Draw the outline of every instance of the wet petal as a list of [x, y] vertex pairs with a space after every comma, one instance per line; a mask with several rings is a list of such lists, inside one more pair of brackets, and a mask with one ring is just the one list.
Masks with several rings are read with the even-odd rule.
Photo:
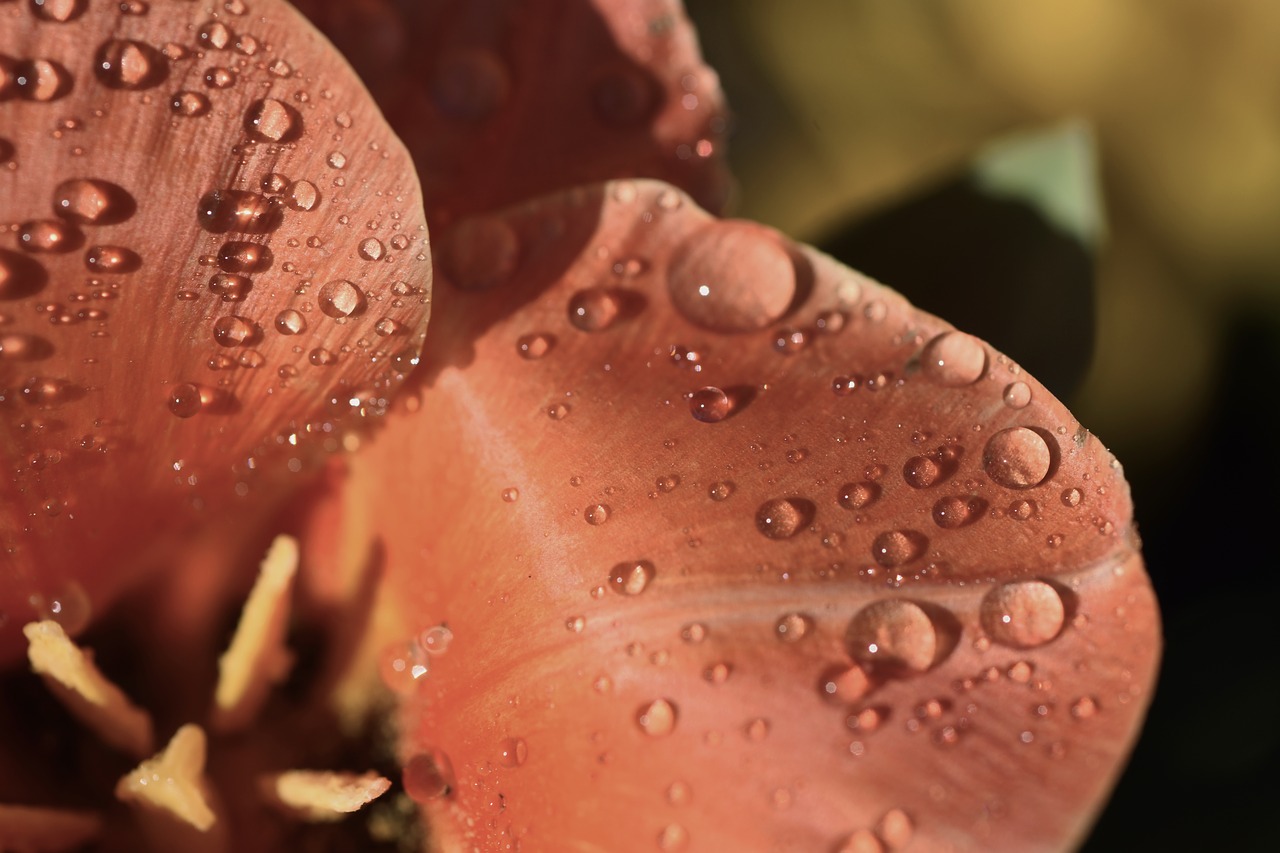
[[[535, 202], [489, 219], [483, 233], [505, 233], [520, 250], [506, 274], [472, 287], [441, 286], [419, 389], [347, 471], [345, 522], [317, 524], [318, 555], [380, 532], [389, 573], [383, 615], [400, 623], [381, 659], [383, 681], [403, 697], [405, 784], [444, 843], [607, 846], [621, 836], [659, 848], [797, 846], [807, 849], [892, 849], [908, 840], [924, 849], [1057, 849], [1080, 837], [1112, 783], [1149, 701], [1158, 650], [1158, 613], [1136, 546], [1127, 488], [1117, 462], [1040, 384], [988, 345], [911, 306], [899, 295], [759, 225], [711, 219], [681, 193], [655, 182], [624, 182]], [[460, 223], [439, 251], [468, 256]]]
[[377, 412], [415, 354], [426, 321], [430, 275], [419, 193], [410, 160], [347, 65], [290, 7], [274, 0], [211, 10], [202, 4], [7, 4], [0, 34], [0, 134], [9, 157], [0, 172], [0, 221], [16, 223], [0, 235], [0, 442], [9, 472], [0, 488], [0, 534], [7, 562], [0, 598], [0, 658], [20, 649], [18, 627], [32, 616], [55, 618], [74, 633], [111, 599], [120, 584], [161, 551], [161, 540], [238, 499], [250, 521], [283, 481], [296, 480], [316, 452], [341, 447], [344, 422]]
[[559, 189], [609, 178], [641, 176], [664, 179], [685, 188], [708, 209], [721, 208], [729, 185], [723, 163], [725, 111], [717, 75], [702, 62], [695, 33], [679, 0], [556, 0], [533, 8], [515, 0], [477, 3], [463, 0], [392, 4], [386, 0], [304, 0], [297, 5], [347, 54], [412, 152], [423, 178], [429, 218], [435, 228], [462, 216], [499, 207]]

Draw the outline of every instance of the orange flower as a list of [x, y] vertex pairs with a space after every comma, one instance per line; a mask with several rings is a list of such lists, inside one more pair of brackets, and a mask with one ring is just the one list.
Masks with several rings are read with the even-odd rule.
[[[303, 3], [355, 63], [395, 130], [393, 134], [348, 66], [282, 2], [111, 4], [50, 0], [0, 5], [3, 218], [19, 223], [0, 246], [0, 433], [11, 474], [4, 481], [0, 655], [21, 653], [93, 734], [80, 737], [31, 680], [16, 676], [0, 710], [11, 737], [0, 752], [1, 841], [16, 849], [59, 850], [95, 837], [165, 849], [282, 849], [320, 836], [262, 812], [264, 799], [296, 821], [348, 812], [401, 783], [340, 845], [398, 844], [436, 849], [1021, 849], [1064, 846], [1086, 831], [1140, 725], [1158, 658], [1158, 617], [1139, 554], [1120, 466], [1040, 384], [986, 344], [911, 306], [898, 294], [763, 226], [709, 215], [724, 202], [721, 95], [674, 0], [520, 3]], [[242, 616], [233, 617], [260, 555], [279, 533]], [[86, 756], [61, 765], [49, 731]], [[136, 822], [108, 800], [116, 777], [118, 798], [140, 805]]]

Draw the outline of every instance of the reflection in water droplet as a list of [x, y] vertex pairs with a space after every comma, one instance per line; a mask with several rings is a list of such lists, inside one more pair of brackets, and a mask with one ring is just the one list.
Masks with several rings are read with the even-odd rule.
[[905, 599], [887, 599], [870, 604], [855, 615], [848, 629], [849, 648], [854, 658], [864, 664], [893, 671], [898, 670], [923, 672], [933, 665], [939, 652], [940, 641], [936, 628], [926, 612], [920, 605]]
[[246, 110], [244, 120], [245, 131], [252, 140], [277, 143], [293, 141], [301, 137], [304, 129], [302, 116], [295, 108], [274, 98], [265, 98], [253, 102]]
[[506, 767], [517, 767], [524, 764], [527, 759], [528, 751], [527, 743], [523, 738], [515, 737], [510, 737], [503, 740], [499, 746], [499, 763]]
[[810, 633], [812, 626], [811, 620], [803, 614], [794, 612], [783, 615], [775, 624], [775, 637], [780, 641], [786, 643], [793, 643], [798, 642], [804, 638]]
[[983, 599], [980, 612], [983, 629], [998, 643], [1017, 648], [1029, 648], [1042, 645], [1054, 639], [1062, 630], [1065, 619], [1065, 607], [1062, 598], [1053, 586], [1042, 581], [1034, 580], [1007, 583], [992, 589]]
[[593, 287], [577, 291], [571, 298], [568, 307], [570, 323], [577, 329], [587, 332], [599, 332], [610, 328], [619, 316], [621, 305], [617, 295], [607, 288]]
[[1039, 485], [1048, 477], [1053, 459], [1051, 449], [1041, 434], [1027, 427], [1015, 427], [1000, 431], [989, 440], [984, 452], [983, 467], [994, 482], [1007, 488], [1024, 489]]
[[906, 530], [895, 530], [884, 532], [876, 536], [872, 543], [871, 552], [874, 560], [880, 565], [887, 568], [894, 568], [916, 560], [922, 555], [927, 545], [927, 539], [916, 531]]
[[957, 387], [972, 384], [982, 377], [986, 364], [986, 355], [982, 345], [976, 338], [961, 332], [954, 331], [943, 333], [932, 339], [925, 347], [921, 356], [921, 370], [926, 377], [938, 384], [951, 387]]
[[170, 391], [168, 402], [169, 410], [179, 418], [190, 418], [197, 414], [201, 411], [203, 404], [202, 396], [199, 387], [190, 383], [183, 383], [173, 387]]
[[731, 220], [710, 224], [690, 235], [675, 249], [668, 271], [669, 294], [675, 308], [690, 321], [714, 331], [739, 332], [763, 329], [781, 318], [790, 307], [796, 293], [796, 271], [789, 253], [776, 232], [755, 223]]
[[616, 592], [626, 595], [637, 595], [643, 592], [653, 580], [656, 574], [656, 570], [652, 563], [644, 560], [619, 563], [614, 566], [610, 573], [608, 586]]
[[707, 386], [692, 392], [689, 396], [690, 411], [694, 418], [705, 423], [716, 423], [725, 419], [732, 411], [732, 402], [729, 396], [721, 389], [713, 386]]
[[331, 318], [346, 318], [363, 312], [366, 303], [364, 293], [349, 280], [338, 279], [327, 283], [320, 289], [318, 300], [321, 311]]
[[402, 772], [402, 783], [406, 794], [416, 802], [425, 803], [449, 795], [455, 785], [452, 764], [443, 752], [433, 751], [412, 756], [404, 766]]
[[766, 501], [758, 508], [755, 518], [755, 523], [758, 531], [770, 539], [784, 539], [795, 535], [808, 523], [811, 512], [806, 503], [797, 499], [785, 498]]
[[637, 723], [646, 734], [657, 737], [668, 735], [675, 729], [677, 714], [674, 704], [667, 700], [660, 698], [639, 709], [636, 716]]

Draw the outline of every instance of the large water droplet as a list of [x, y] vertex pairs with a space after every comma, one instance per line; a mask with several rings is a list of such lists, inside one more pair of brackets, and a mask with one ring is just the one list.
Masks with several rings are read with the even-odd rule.
[[783, 498], [768, 500], [759, 506], [755, 517], [756, 530], [771, 539], [785, 539], [793, 536], [810, 523], [813, 513], [813, 507], [810, 502], [795, 498]]
[[989, 440], [984, 452], [983, 464], [984, 468], [993, 481], [1002, 486], [1014, 489], [1026, 489], [1039, 485], [1048, 477], [1053, 463], [1053, 454], [1046, 440], [1038, 431], [1025, 427], [1015, 427], [1000, 431]]
[[587, 332], [599, 332], [610, 328], [617, 319], [621, 311], [621, 303], [617, 295], [606, 287], [593, 287], [577, 291], [570, 299], [568, 309], [570, 323], [577, 329]]
[[451, 762], [443, 752], [433, 751], [412, 756], [405, 764], [402, 771], [402, 783], [406, 794], [416, 802], [424, 803], [450, 795], [455, 783], [454, 774]]
[[[48, 102], [59, 99], [69, 93], [73, 86], [73, 79], [69, 71], [59, 63], [44, 59], [34, 59], [16, 63], [11, 76], [16, 87], [24, 99], [37, 102]], [[4, 86], [0, 86], [0, 95], [4, 94]], [[0, 74], [4, 66], [0, 65]]]
[[588, 524], [595, 526], [601, 525], [608, 521], [610, 517], [610, 509], [606, 504], [596, 503], [585, 508], [583, 515]]
[[705, 423], [716, 423], [725, 419], [733, 410], [732, 400], [724, 390], [713, 386], [707, 386], [692, 392], [689, 396], [690, 411], [694, 418]]
[[996, 641], [1004, 645], [1019, 648], [1031, 648], [1051, 641], [1062, 631], [1065, 618], [1065, 608], [1062, 598], [1053, 586], [1043, 581], [1033, 580], [1003, 584], [991, 590], [983, 599], [980, 614], [984, 630]]
[[643, 592], [653, 580], [656, 574], [656, 570], [652, 563], [644, 560], [623, 562], [614, 566], [610, 573], [608, 586], [616, 592], [626, 595], [637, 595]]
[[838, 492], [837, 501], [843, 508], [853, 511], [862, 509], [872, 504], [879, 497], [881, 490], [877, 484], [867, 481], [852, 483], [845, 483]]
[[246, 346], [255, 342], [259, 335], [257, 325], [250, 320], [236, 315], [228, 315], [219, 318], [214, 322], [213, 331], [215, 341], [219, 344], [226, 347], [239, 346]]
[[675, 728], [677, 717], [677, 713], [675, 705], [667, 699], [659, 698], [639, 709], [636, 716], [636, 720], [642, 731], [648, 735], [656, 737], [669, 735]]
[[962, 332], [954, 331], [943, 333], [932, 339], [925, 347], [921, 356], [921, 370], [926, 377], [939, 384], [954, 387], [972, 384], [982, 377], [986, 364], [985, 350], [979, 340]]
[[319, 201], [319, 190], [312, 182], [304, 180], [292, 182], [285, 196], [285, 202], [293, 209], [303, 211], [311, 211]]
[[168, 406], [170, 411], [179, 418], [189, 418], [199, 413], [203, 406], [203, 401], [200, 388], [192, 383], [183, 383], [173, 387], [170, 391], [168, 399]]
[[737, 332], [759, 330], [779, 320], [791, 306], [796, 294], [796, 271], [790, 255], [776, 232], [758, 224], [742, 221], [725, 221], [708, 225], [686, 238], [674, 252], [668, 272], [668, 287], [673, 304], [680, 313], [692, 322], [714, 331]]
[[208, 285], [211, 292], [220, 297], [224, 302], [238, 302], [246, 299], [252, 287], [252, 282], [248, 277], [225, 273], [220, 273], [212, 275]]
[[111, 39], [102, 44], [95, 55], [94, 71], [99, 80], [109, 88], [135, 90], [150, 88], [164, 81], [169, 71], [168, 60], [161, 52], [143, 42], [119, 39]]
[[86, 10], [87, 0], [31, 0], [31, 7], [37, 18], [48, 21], [64, 23], [79, 17]]
[[250, 138], [258, 141], [279, 143], [292, 141], [301, 137], [304, 128], [302, 116], [295, 108], [274, 98], [265, 98], [253, 102], [246, 110], [244, 121], [245, 129]]
[[939, 499], [934, 505], [932, 515], [934, 522], [943, 529], [956, 529], [980, 519], [987, 506], [982, 499], [971, 496], [950, 496]]
[[306, 328], [306, 322], [304, 316], [295, 309], [284, 309], [277, 314], [274, 321], [275, 327], [280, 334], [295, 335], [304, 332]]
[[215, 233], [236, 232], [254, 234], [270, 233], [278, 228], [283, 220], [283, 211], [280, 203], [274, 199], [255, 192], [240, 190], [221, 189], [208, 192], [199, 200], [196, 213], [198, 222], [203, 229]]
[[880, 565], [887, 568], [895, 568], [911, 562], [919, 558], [927, 547], [928, 539], [914, 530], [893, 530], [884, 532], [876, 536], [872, 543], [871, 552], [874, 560]]
[[927, 488], [939, 482], [943, 475], [942, 469], [938, 462], [928, 456], [918, 455], [908, 459], [903, 468], [903, 478], [909, 486], [919, 489]]
[[328, 282], [320, 289], [318, 301], [321, 311], [331, 318], [345, 318], [363, 313], [366, 303], [365, 297], [362, 291], [350, 281], [341, 279]]
[[36, 260], [0, 247], [0, 300], [17, 300], [33, 294], [44, 288], [49, 275], [44, 266]]
[[928, 614], [920, 605], [905, 599], [889, 599], [870, 604], [857, 613], [850, 624], [847, 634], [851, 655], [863, 664], [885, 668], [891, 672], [898, 670], [922, 672], [933, 666], [941, 648], [938, 632]]
[[122, 222], [136, 211], [136, 203], [132, 196], [121, 187], [106, 181], [80, 178], [63, 181], [54, 190], [52, 203], [54, 212], [61, 217], [79, 223], [103, 225]]

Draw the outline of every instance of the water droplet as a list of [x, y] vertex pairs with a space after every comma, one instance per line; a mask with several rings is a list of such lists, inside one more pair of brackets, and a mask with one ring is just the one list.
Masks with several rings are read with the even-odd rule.
[[220, 247], [217, 261], [219, 268], [228, 273], [250, 273], [259, 272], [269, 269], [273, 262], [273, 254], [268, 246], [258, 243], [238, 241], [228, 241]]
[[219, 318], [214, 322], [213, 331], [215, 341], [219, 344], [226, 347], [251, 345], [259, 336], [257, 326], [251, 320], [235, 315], [228, 315]]
[[914, 456], [907, 460], [903, 468], [903, 478], [909, 486], [919, 489], [927, 488], [936, 484], [942, 479], [943, 472], [938, 462], [928, 456]]
[[720, 388], [712, 386], [707, 386], [692, 392], [689, 396], [690, 411], [694, 418], [704, 423], [718, 423], [730, 415], [733, 409], [732, 401], [728, 394]]
[[125, 247], [109, 245], [96, 245], [86, 249], [85, 260], [86, 267], [95, 273], [110, 274], [118, 274], [136, 271], [141, 266], [141, 258], [135, 253]]
[[136, 203], [130, 194], [119, 186], [100, 180], [82, 178], [66, 180], [58, 184], [53, 193], [53, 208], [55, 213], [65, 219], [84, 224], [99, 224], [118, 223], [129, 217], [136, 209]]
[[984, 454], [983, 464], [986, 471], [997, 484], [1012, 489], [1026, 489], [1039, 485], [1049, 476], [1053, 461], [1052, 451], [1045, 438], [1039, 433], [1027, 427], [1015, 427], [1000, 431], [988, 441]]
[[366, 305], [365, 297], [362, 291], [351, 282], [347, 280], [340, 279], [328, 282], [319, 291], [318, 303], [322, 312], [333, 318], [345, 318], [362, 313]]
[[20, 246], [26, 251], [36, 253], [58, 254], [72, 251], [83, 243], [83, 235], [74, 225], [58, 220], [37, 220], [24, 222], [19, 226], [18, 237]]
[[940, 649], [940, 639], [932, 620], [920, 605], [905, 599], [887, 599], [865, 606], [851, 621], [847, 635], [851, 653], [856, 660], [866, 665], [893, 671], [924, 672], [934, 665]]
[[706, 637], [708, 632], [706, 626], [701, 623], [694, 622], [687, 624], [681, 628], [680, 634], [682, 639], [687, 643], [694, 644], [701, 643]]
[[232, 39], [232, 33], [224, 24], [218, 21], [207, 21], [200, 28], [197, 34], [197, 41], [200, 46], [222, 51], [228, 47]]
[[780, 237], [770, 229], [747, 221], [724, 221], [710, 224], [690, 235], [674, 251], [668, 272], [669, 295], [677, 310], [690, 321], [714, 331], [741, 332], [763, 329], [781, 318], [791, 306], [796, 294], [796, 271], [790, 255]]
[[754, 718], [748, 722], [744, 728], [744, 732], [748, 740], [755, 742], [763, 741], [768, 735], [770, 730], [770, 725], [767, 719], [763, 718]]
[[795, 498], [784, 498], [766, 501], [758, 508], [755, 518], [755, 523], [759, 532], [771, 539], [784, 539], [793, 536], [810, 523], [813, 513], [813, 505], [807, 501]]
[[417, 640], [419, 646], [425, 653], [435, 656], [443, 654], [447, 651], [453, 640], [453, 632], [445, 625], [436, 625], [423, 630]]
[[199, 117], [208, 114], [211, 108], [211, 103], [208, 97], [198, 92], [183, 90], [175, 93], [170, 100], [170, 109], [176, 115], [184, 117]]
[[388, 337], [404, 332], [404, 326], [392, 318], [388, 317], [382, 317], [376, 323], [374, 329], [376, 334], [380, 337]]
[[294, 141], [302, 136], [304, 128], [302, 116], [295, 108], [274, 98], [265, 98], [253, 102], [245, 111], [244, 128], [249, 137], [257, 141], [276, 143]]
[[976, 338], [961, 332], [953, 331], [943, 333], [932, 339], [925, 347], [921, 356], [921, 370], [926, 377], [940, 385], [955, 387], [972, 384], [981, 378], [985, 370], [986, 356], [982, 344]]
[[70, 21], [80, 16], [85, 11], [87, 0], [31, 0], [31, 7], [36, 16], [43, 20], [62, 23]]
[[610, 511], [608, 506], [604, 504], [595, 504], [587, 507], [584, 511], [584, 518], [589, 525], [598, 526], [604, 524], [610, 518]]
[[1029, 648], [1042, 645], [1054, 639], [1062, 630], [1065, 619], [1065, 608], [1062, 598], [1053, 586], [1043, 581], [1034, 580], [1007, 583], [992, 589], [983, 599], [980, 612], [983, 629], [998, 643], [1017, 648]]
[[667, 824], [660, 832], [657, 839], [657, 843], [660, 850], [679, 850], [684, 848], [688, 841], [688, 832], [679, 824]]
[[299, 180], [291, 184], [285, 197], [286, 204], [293, 209], [303, 211], [311, 211], [319, 201], [319, 192], [314, 183], [306, 180]]
[[478, 123], [488, 118], [506, 102], [510, 88], [509, 74], [501, 60], [490, 51], [476, 48], [454, 48], [443, 53], [437, 63], [430, 87], [433, 102], [440, 111], [448, 117], [467, 122]]
[[1002, 397], [1004, 404], [1010, 408], [1016, 409], [1020, 409], [1028, 405], [1031, 399], [1031, 392], [1029, 386], [1025, 383], [1021, 381], [1015, 381], [1005, 387]]
[[[24, 99], [37, 102], [48, 102], [61, 98], [71, 91], [73, 82], [69, 71], [57, 62], [41, 59], [35, 59], [16, 63], [8, 75]], [[4, 95], [8, 86], [5, 81], [6, 67], [0, 63], [0, 100]]]
[[503, 740], [499, 746], [499, 762], [506, 767], [517, 767], [524, 764], [527, 759], [528, 749], [526, 741], [519, 737], [510, 737]]
[[587, 332], [599, 332], [610, 328], [619, 316], [621, 309], [621, 304], [616, 294], [607, 288], [593, 287], [577, 291], [570, 299], [568, 309], [570, 323], [577, 329]]
[[109, 88], [135, 90], [149, 88], [162, 82], [169, 75], [168, 61], [164, 55], [154, 48], [142, 42], [112, 38], [101, 45], [95, 55], [94, 70], [99, 80]]
[[722, 662], [718, 662], [707, 667], [704, 673], [704, 679], [715, 685], [719, 685], [725, 683], [728, 679], [731, 673], [731, 668], [729, 664]]
[[402, 783], [406, 793], [414, 802], [425, 803], [450, 795], [455, 783], [452, 765], [448, 758], [443, 752], [433, 751], [412, 756], [405, 764], [402, 771]]
[[506, 220], [498, 216], [481, 216], [465, 220], [449, 230], [441, 252], [441, 263], [448, 278], [459, 287], [469, 290], [488, 288], [507, 281], [515, 270], [520, 260], [520, 242], [516, 231]]
[[199, 387], [190, 383], [183, 383], [173, 387], [170, 391], [168, 402], [169, 410], [179, 418], [189, 418], [199, 413], [203, 406], [202, 394]]
[[1082, 696], [1071, 705], [1070, 712], [1073, 718], [1080, 720], [1088, 719], [1094, 716], [1098, 710], [1098, 706], [1096, 700], [1089, 696]]
[[205, 69], [203, 76], [203, 81], [208, 88], [224, 90], [234, 86], [238, 79], [235, 71], [229, 68], [218, 66]]
[[[30, 601], [41, 619], [50, 619], [59, 623], [66, 633], [73, 637], [83, 632], [88, 626], [92, 613], [92, 605], [87, 593], [81, 584], [73, 580], [68, 580], [61, 584], [58, 590], [47, 596], [38, 594], [31, 597]], [[57, 515], [61, 508], [61, 501], [46, 503], [46, 512]]]
[[777, 620], [774, 627], [775, 637], [780, 641], [786, 643], [797, 643], [808, 635], [813, 627], [810, 618], [800, 613], [792, 612], [784, 615]]
[[846, 483], [840, 488], [837, 499], [838, 503], [844, 508], [851, 511], [863, 509], [876, 501], [880, 494], [880, 487], [873, 482], [864, 481], [855, 483]]
[[1067, 488], [1061, 494], [1061, 501], [1065, 506], [1073, 508], [1080, 505], [1083, 496], [1081, 490], [1074, 488]]
[[848, 664], [834, 667], [826, 671], [819, 681], [820, 692], [826, 698], [844, 704], [851, 704], [860, 700], [870, 691], [872, 684], [865, 670], [856, 664]]
[[34, 335], [12, 332], [10, 333], [0, 333], [0, 361], [32, 361], [41, 360], [52, 355], [54, 351], [53, 347], [43, 338]]
[[719, 481], [712, 484], [708, 489], [708, 493], [712, 500], [719, 502], [725, 500], [733, 494], [735, 487], [731, 482], [723, 481]]
[[621, 562], [614, 566], [610, 573], [608, 586], [615, 591], [629, 596], [641, 594], [655, 578], [656, 570], [652, 563], [644, 560]]
[[876, 563], [886, 568], [893, 568], [907, 564], [919, 558], [927, 548], [928, 540], [920, 533], [910, 530], [891, 530], [877, 535], [873, 541], [871, 549], [872, 556]]
[[586, 622], [584, 617], [579, 615], [568, 618], [565, 623], [566, 629], [572, 633], [580, 633], [584, 630]]
[[513, 503], [519, 499], [519, 490], [513, 487], [510, 487], [503, 490], [502, 495], [503, 502]]
[[891, 850], [900, 850], [908, 846], [914, 832], [914, 825], [911, 819], [902, 809], [894, 808], [886, 812], [881, 818], [876, 827], [877, 834]]
[[885, 853], [885, 849], [882, 843], [870, 829], [858, 829], [846, 837], [835, 850], [835, 853]]
[[640, 708], [636, 716], [637, 723], [646, 734], [656, 737], [669, 735], [675, 728], [677, 716], [676, 706], [668, 700], [660, 698]]
[[283, 220], [283, 210], [276, 200], [252, 191], [223, 189], [208, 192], [199, 200], [196, 213], [198, 222], [202, 228], [213, 233], [236, 232], [254, 234], [270, 233], [278, 228]]
[[385, 253], [385, 246], [376, 238], [370, 237], [360, 241], [357, 249], [359, 256], [363, 259], [369, 261], [376, 261], [382, 258]]
[[785, 327], [774, 332], [772, 345], [774, 350], [783, 355], [793, 355], [804, 349], [808, 342], [807, 334], [802, 330]]
[[229, 302], [237, 302], [246, 299], [252, 287], [252, 282], [248, 277], [225, 273], [219, 273], [212, 276], [209, 281], [209, 289], [224, 301]]
[[304, 332], [306, 328], [306, 322], [304, 316], [295, 309], [284, 309], [277, 314], [274, 321], [275, 328], [279, 333], [287, 335], [295, 335]]
[[987, 505], [979, 498], [973, 497], [949, 496], [940, 499], [935, 503], [932, 512], [933, 521], [943, 529], [956, 529], [980, 519]]

